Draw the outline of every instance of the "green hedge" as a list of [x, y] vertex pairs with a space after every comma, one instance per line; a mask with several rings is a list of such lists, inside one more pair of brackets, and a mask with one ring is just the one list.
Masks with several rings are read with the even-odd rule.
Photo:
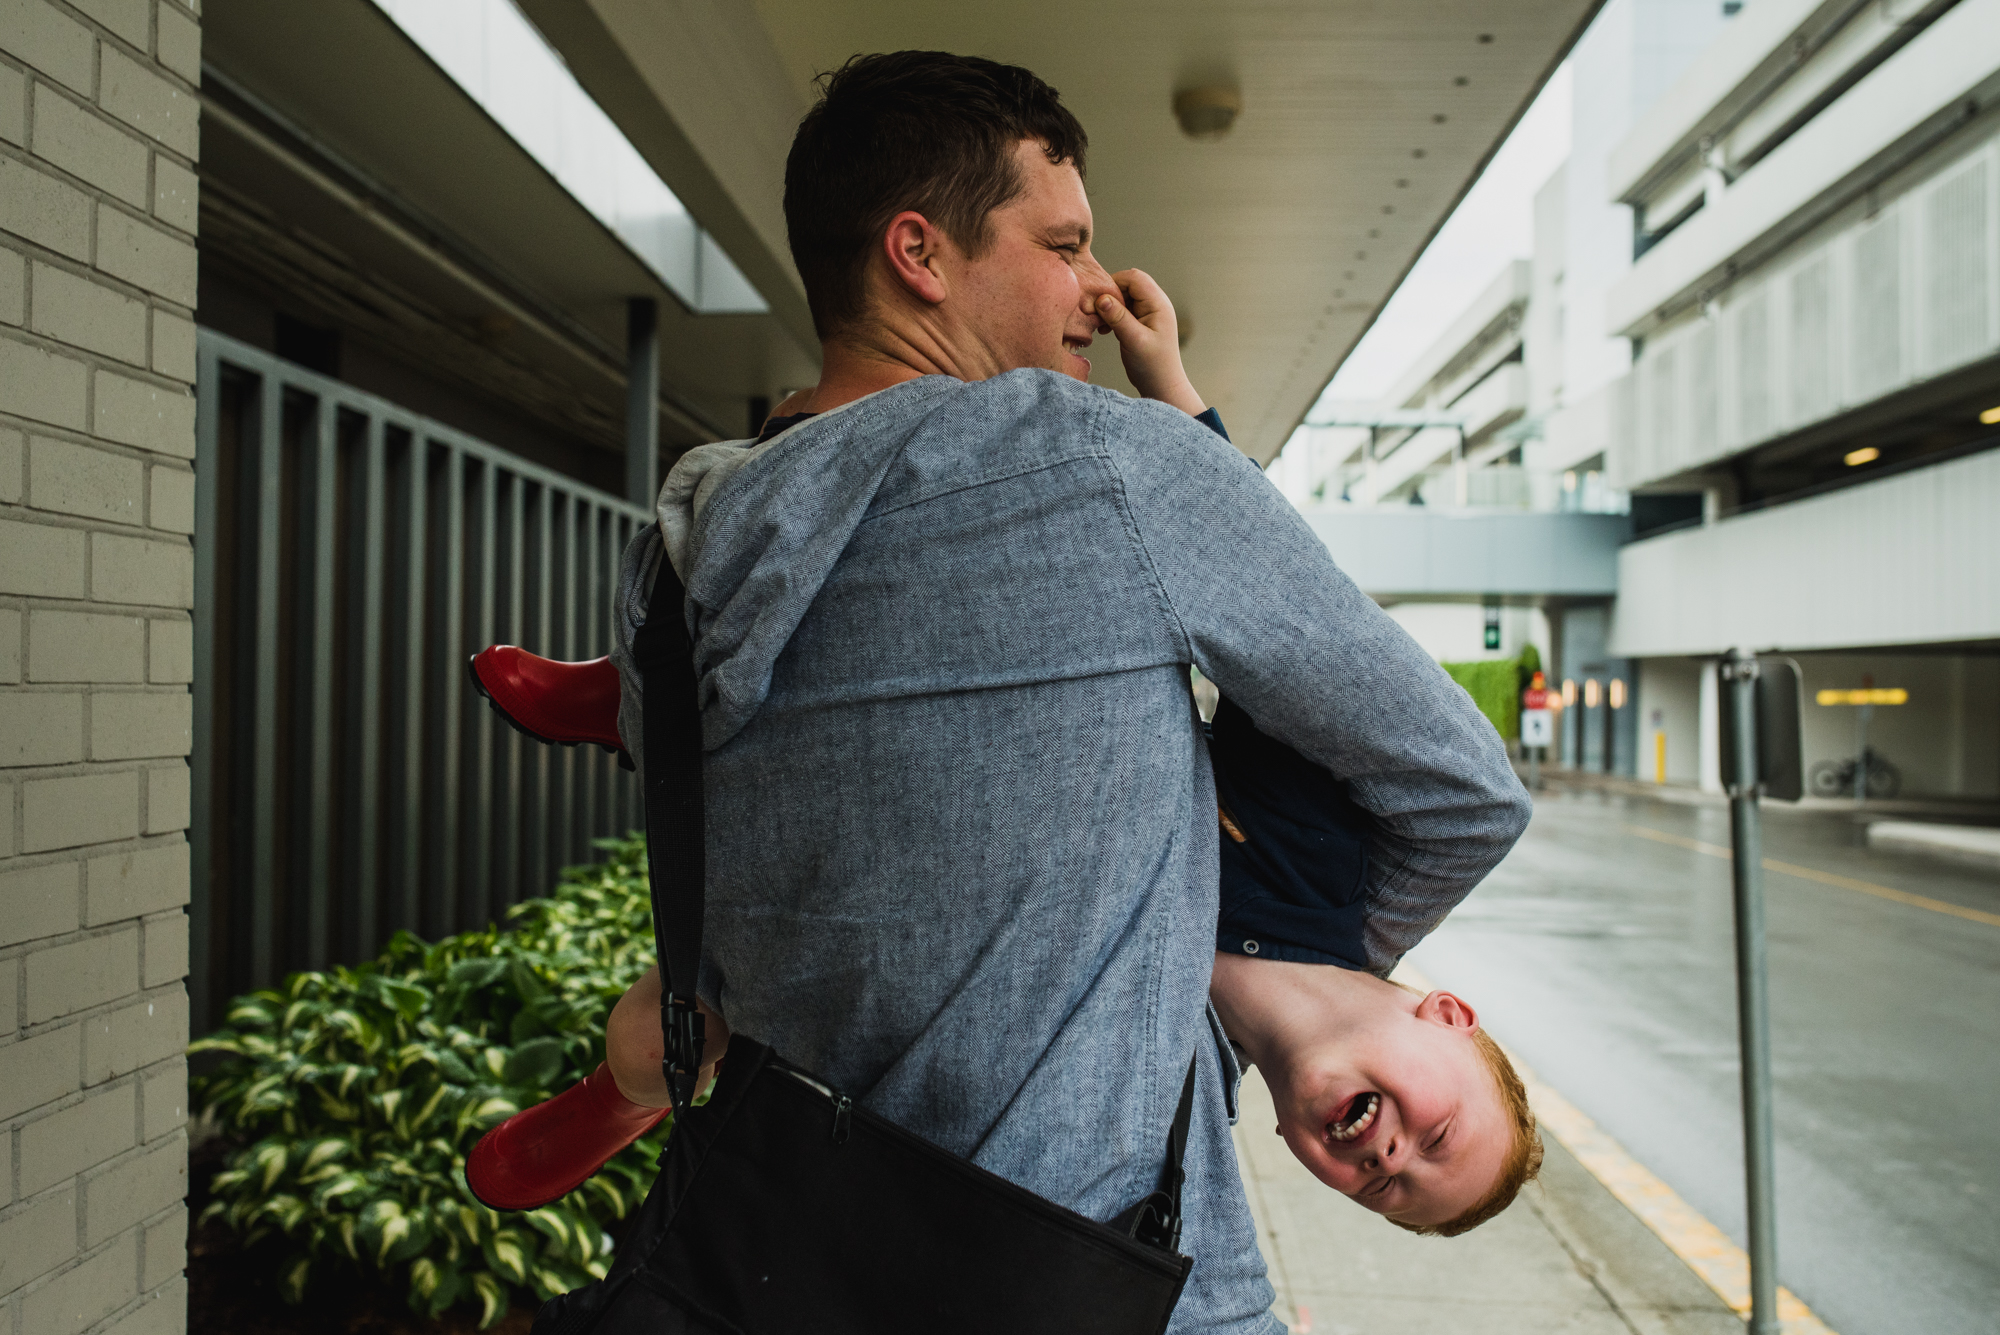
[[1519, 738], [1520, 695], [1534, 672], [1541, 669], [1539, 651], [1530, 644], [1515, 659], [1504, 659], [1440, 663], [1444, 670], [1467, 691], [1479, 709], [1496, 728], [1503, 740], [1511, 742]]
[[236, 998], [223, 1028], [190, 1050], [226, 1054], [222, 1063], [192, 1080], [195, 1107], [213, 1116], [235, 1146], [211, 1186], [214, 1198], [203, 1217], [220, 1219], [248, 1245], [271, 1244], [280, 1255], [279, 1288], [290, 1302], [359, 1273], [406, 1287], [410, 1308], [432, 1317], [459, 1303], [479, 1303], [482, 1329], [498, 1320], [518, 1297], [544, 1299], [606, 1273], [610, 1243], [606, 1227], [635, 1208], [649, 1188], [670, 1118], [564, 1200], [536, 1212], [503, 1215], [476, 1202], [463, 1182], [466, 1155], [486, 1128], [586, 1076], [603, 1059], [603, 1031], [609, 1008], [652, 963], [653, 948], [642, 838], [603, 842], [604, 864], [566, 870], [554, 895], [510, 909], [510, 929], [465, 933], [432, 945], [400, 932], [376, 960], [355, 968], [292, 975], [277, 989]]

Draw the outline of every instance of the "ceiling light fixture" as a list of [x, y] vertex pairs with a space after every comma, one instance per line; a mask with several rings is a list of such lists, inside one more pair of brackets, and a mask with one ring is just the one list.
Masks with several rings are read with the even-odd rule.
[[1843, 457], [1844, 463], [1850, 467], [1860, 466], [1874, 461], [1880, 457], [1880, 450], [1872, 446], [1857, 449], [1847, 453]]
[[2000, 425], [2000, 406], [1996, 406], [1983, 411], [1979, 415], [1979, 421], [1986, 425]]
[[1240, 90], [1222, 85], [1209, 85], [1176, 92], [1173, 99], [1174, 113], [1184, 133], [1195, 140], [1216, 140], [1227, 134], [1243, 108]]

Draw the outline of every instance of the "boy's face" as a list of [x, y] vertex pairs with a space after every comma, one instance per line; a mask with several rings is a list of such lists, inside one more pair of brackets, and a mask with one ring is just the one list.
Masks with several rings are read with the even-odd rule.
[[1484, 1198], [1497, 1182], [1514, 1135], [1492, 1075], [1473, 1040], [1477, 1016], [1451, 993], [1433, 992], [1411, 1010], [1393, 1007], [1338, 1043], [1307, 1043], [1285, 1066], [1272, 1087], [1280, 1118], [1278, 1130], [1298, 1159], [1322, 1181], [1372, 1210], [1411, 1225], [1436, 1225], [1454, 1219]]

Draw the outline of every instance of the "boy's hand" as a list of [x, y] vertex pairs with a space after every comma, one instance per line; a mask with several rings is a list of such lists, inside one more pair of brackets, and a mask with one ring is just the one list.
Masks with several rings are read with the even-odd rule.
[[1098, 317], [1118, 340], [1125, 373], [1142, 396], [1170, 404], [1195, 417], [1207, 409], [1187, 378], [1180, 355], [1178, 325], [1173, 306], [1160, 285], [1142, 270], [1129, 269], [1109, 276], [1123, 295], [1123, 302], [1107, 293], [1098, 299]]
[[[665, 1108], [671, 1104], [663, 1069], [664, 1041], [660, 1025], [661, 982], [657, 965], [628, 990], [613, 1009], [606, 1027], [606, 1059], [621, 1094], [632, 1102], [646, 1107]], [[705, 1018], [702, 1066], [697, 1081], [697, 1091], [708, 1087], [728, 1046], [730, 1031], [725, 1021], [697, 998], [698, 1009]]]

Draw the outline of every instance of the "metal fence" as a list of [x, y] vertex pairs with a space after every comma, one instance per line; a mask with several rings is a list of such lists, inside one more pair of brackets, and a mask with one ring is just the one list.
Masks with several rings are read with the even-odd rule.
[[649, 513], [631, 504], [207, 329], [199, 343], [192, 855], [192, 996], [197, 1033], [214, 1025], [232, 994], [273, 983], [286, 972], [366, 959], [398, 928], [432, 938], [495, 921], [511, 903], [546, 892], [560, 867], [589, 859], [592, 840], [642, 825], [638, 785], [601, 749], [545, 747], [508, 729], [468, 683], [467, 657], [486, 645], [509, 642], [557, 659], [593, 658], [610, 650], [610, 600], [620, 552]]

